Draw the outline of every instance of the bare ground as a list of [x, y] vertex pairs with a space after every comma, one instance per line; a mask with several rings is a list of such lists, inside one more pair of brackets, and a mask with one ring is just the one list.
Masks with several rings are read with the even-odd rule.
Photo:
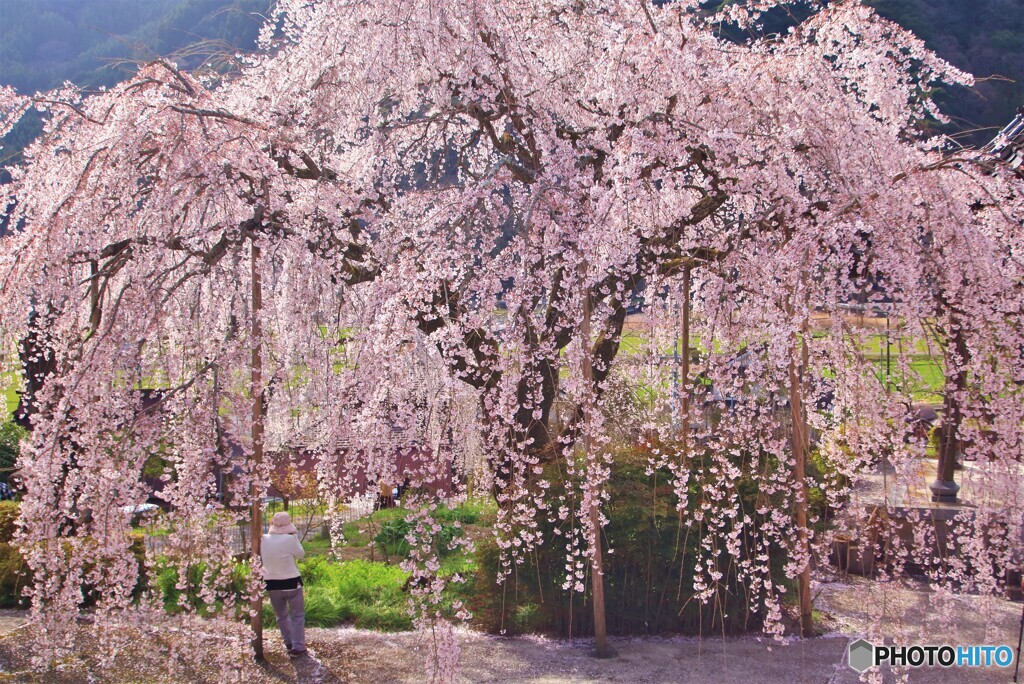
[[[978, 596], [956, 597], [947, 602], [947, 615], [957, 621], [954, 629], [935, 616], [934, 595], [915, 584], [887, 584], [851, 577], [844, 582], [817, 585], [816, 607], [827, 615], [830, 635], [780, 644], [764, 638], [668, 638], [612, 639], [616, 656], [605, 661], [593, 658], [589, 640], [566, 641], [538, 637], [504, 638], [467, 631], [460, 632], [462, 680], [468, 682], [527, 682], [537, 684], [600, 682], [712, 682], [752, 684], [758, 682], [824, 682], [843, 684], [859, 680], [845, 662], [846, 645], [856, 636], [895, 639], [898, 643], [1005, 644], [1016, 647], [1022, 604]], [[411, 633], [387, 634], [349, 628], [313, 629], [307, 632], [312, 655], [290, 661], [275, 635], [268, 634], [266, 665], [246, 664], [240, 674], [243, 681], [255, 684], [329, 684], [339, 682], [420, 682], [424, 680], [424, 652], [418, 635]], [[27, 670], [33, 630], [18, 611], [0, 611], [0, 681], [72, 683], [85, 682], [218, 682], [230, 674], [208, 667], [171, 673], [159, 647], [140, 638], [118, 657], [115, 672], [92, 673], [88, 655], [55, 671], [36, 676]], [[930, 668], [910, 671], [910, 682], [1009, 682], [1013, 669], [992, 668], [987, 670]], [[896, 681], [892, 672], [884, 672], [885, 681]]]

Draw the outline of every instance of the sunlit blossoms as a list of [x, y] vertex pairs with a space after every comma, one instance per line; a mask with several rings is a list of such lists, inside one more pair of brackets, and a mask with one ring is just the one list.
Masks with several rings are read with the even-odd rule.
[[[240, 645], [224, 661], [243, 652], [227, 538], [247, 516], [250, 492], [267, 488], [274, 459], [255, 462], [251, 428], [255, 396], [268, 451], [304, 450], [316, 456], [318, 484], [335, 503], [359, 493], [360, 477], [387, 477], [403, 448], [427, 455], [410, 475], [425, 492], [442, 480], [460, 493], [470, 444], [480, 444], [483, 487], [499, 502], [496, 536], [507, 570], [556, 533], [568, 539], [564, 590], [582, 592], [592, 580], [614, 444], [625, 439], [651, 450], [650, 469], [670, 472], [681, 511], [701, 541], [692, 595], [709, 601], [730, 575], [741, 581], [768, 631], [780, 634], [782, 593], [768, 560], [781, 554], [785, 576], [806, 578], [832, 541], [807, 509], [803, 467], [811, 447], [838, 473], [824, 495], [841, 509], [860, 474], [884, 454], [899, 487], [926, 449], [911, 433], [915, 399], [914, 339], [940, 341], [950, 439], [981, 464], [972, 490], [978, 513], [959, 520], [967, 555], [941, 561], [888, 526], [876, 540], [897, 549], [890, 557], [920, 565], [942, 586], [997, 592], [1019, 547], [1022, 359], [1022, 179], [995, 160], [916, 133], [915, 123], [939, 115], [927, 94], [939, 82], [970, 82], [908, 34], [855, 2], [798, 3], [810, 16], [781, 35], [727, 41], [717, 29], [725, 22], [755, 23], [775, 2], [746, 2], [712, 16], [694, 2], [640, 3], [281, 0], [262, 33], [262, 47], [231, 78], [189, 74], [159, 60], [108, 92], [84, 95], [70, 87], [32, 99], [49, 117], [42, 137], [15, 170], [8, 215], [13, 232], [0, 242], [0, 315], [8, 369], [33, 369], [33, 434], [22, 460], [27, 486], [21, 542], [34, 573], [33, 611], [51, 639], [39, 665], [76, 648], [74, 619], [87, 600], [112, 628], [160, 606], [132, 595], [138, 577], [124, 509], [145, 500], [144, 465], [158, 455], [174, 527], [168, 559], [184, 568], [202, 556], [205, 611]], [[437, 524], [426, 511], [414, 516], [412, 571], [418, 626], [434, 638], [432, 677], [450, 679], [458, 656], [450, 616], [441, 611], [435, 553], [428, 548]], [[864, 352], [876, 334], [850, 317], [850, 305], [884, 307], [895, 331], [886, 374]], [[640, 348], [627, 356], [620, 349], [632, 308], [642, 306]], [[6, 89], [0, 95], [5, 127], [28, 102]], [[868, 512], [855, 501], [835, 524], [856, 529]], [[680, 342], [686, 307], [685, 366], [663, 352]], [[195, 631], [196, 609], [182, 605], [182, 631]], [[752, 505], [738, 488], [742, 476], [757, 482]], [[253, 357], [262, 364], [261, 386], [249, 384]], [[261, 281], [262, 303], [253, 306], [254, 276]]]

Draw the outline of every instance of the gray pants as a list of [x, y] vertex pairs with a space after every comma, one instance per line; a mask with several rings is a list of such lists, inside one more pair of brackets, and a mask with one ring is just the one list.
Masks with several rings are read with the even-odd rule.
[[303, 590], [300, 586], [295, 589], [281, 590], [272, 590], [268, 592], [278, 625], [286, 647], [300, 651], [305, 650], [304, 623], [305, 614]]

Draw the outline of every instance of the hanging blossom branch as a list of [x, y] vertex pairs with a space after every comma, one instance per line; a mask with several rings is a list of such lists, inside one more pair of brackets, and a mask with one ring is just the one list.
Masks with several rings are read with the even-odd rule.
[[[227, 593], [225, 536], [251, 486], [266, 486], [269, 465], [248, 462], [247, 397], [230, 379], [259, 342], [274, 386], [267, 400], [276, 445], [315, 445], [320, 483], [337, 502], [355, 492], [361, 477], [388, 475], [397, 449], [428, 433], [420, 420], [454, 393], [479, 407], [478, 425], [501, 513], [496, 532], [510, 564], [547, 539], [538, 521], [554, 503], [544, 469], [571, 465], [567, 519], [604, 504], [609, 466], [605, 417], [631, 301], [695, 304], [707, 378], [742, 403], [732, 413], [693, 402], [686, 420], [706, 420], [682, 449], [664, 397], [642, 422], [662, 444], [650, 467], [670, 471], [680, 512], [700, 537], [701, 562], [692, 587], [698, 600], [712, 600], [734, 574], [777, 632], [781, 589], [767, 555], [784, 548], [790, 576], [808, 567], [807, 542], [788, 510], [802, 502], [779, 402], [793, 387], [786, 370], [811, 312], [844, 323], [842, 306], [883, 286], [908, 339], [938, 310], [964, 312], [943, 338], [963, 330], [967, 354], [952, 349], [950, 370], [978, 380], [977, 388], [949, 387], [962, 416], [956, 434], [978, 455], [1016, 454], [1020, 411], [1019, 261], [1008, 257], [1020, 240], [1020, 180], [1000, 168], [968, 178], [943, 152], [943, 139], [920, 140], [909, 126], [935, 107], [920, 94], [939, 80], [969, 82], [908, 34], [853, 1], [817, 8], [786, 37], [729, 44], [714, 30], [716, 20], [751, 21], [782, 2], [733, 3], [708, 19], [689, 1], [654, 7], [545, 6], [525, 0], [507, 6], [380, 2], [341, 7], [335, 0], [281, 0], [240, 74], [213, 87], [165, 62], [152, 63], [126, 84], [86, 98], [72, 88], [45, 96], [46, 129], [13, 176], [11, 226], [0, 260], [0, 304], [5, 330], [30, 356], [34, 435], [21, 465], [30, 473], [22, 540], [38, 581], [34, 609], [53, 637], [38, 662], [70, 651], [86, 566], [110, 616], [128, 609], [133, 577], [121, 507], [142, 500], [141, 468], [154, 454], [162, 459], [166, 497], [176, 505], [175, 561], [184, 590], [198, 543], [217, 549], [217, 570], [204, 576], [204, 603]], [[909, 455], [896, 428], [914, 393], [907, 387], [893, 403], [862, 355], [837, 341], [808, 340], [804, 379], [834, 373], [836, 421], [808, 410], [829, 458], [850, 475], [881, 449]], [[267, 330], [260, 340], [248, 340], [250, 247], [266, 277]], [[972, 568], [933, 567], [936, 583], [975, 579], [993, 590], [1003, 579]], [[183, 388], [138, 419], [146, 384]], [[986, 495], [1016, 509], [1009, 475], [986, 481]], [[594, 558], [595, 526], [588, 522], [567, 561]], [[435, 660], [447, 678], [455, 649], [447, 637]], [[759, 485], [754, 503], [742, 501], [740, 479], [749, 476]], [[27, 102], [3, 90], [0, 111], [22, 111]], [[577, 465], [576, 442], [587, 434], [596, 444]], [[453, 449], [437, 449], [431, 469], [444, 470]], [[652, 324], [663, 339], [679, 339], [663, 319]], [[213, 358], [219, 373], [187, 382]], [[243, 475], [218, 489], [219, 475], [236, 469]], [[735, 571], [715, 560], [723, 547], [735, 561]], [[696, 284], [682, 292], [681, 275], [694, 270]], [[700, 501], [689, 500], [689, 484], [700, 482]], [[414, 562], [430, 573], [427, 550]], [[808, 402], [827, 391], [806, 387]]]

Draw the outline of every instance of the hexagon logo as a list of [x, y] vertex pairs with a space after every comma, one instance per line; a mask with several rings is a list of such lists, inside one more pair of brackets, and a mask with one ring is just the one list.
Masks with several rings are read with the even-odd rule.
[[874, 665], [874, 646], [869, 642], [863, 639], [859, 639], [848, 645], [848, 666], [861, 674]]

